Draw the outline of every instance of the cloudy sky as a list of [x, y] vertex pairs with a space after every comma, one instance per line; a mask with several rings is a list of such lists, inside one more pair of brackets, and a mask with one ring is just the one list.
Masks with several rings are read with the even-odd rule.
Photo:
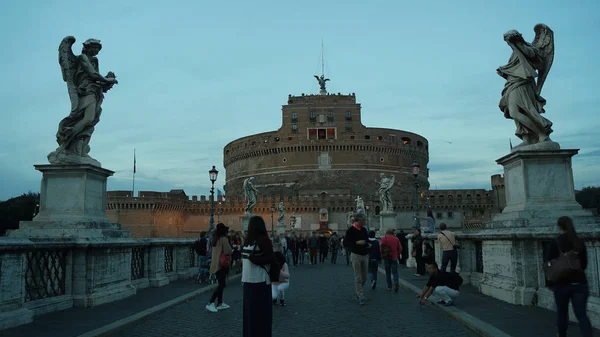
[[501, 37], [509, 29], [520, 30], [528, 41], [534, 39], [533, 26], [541, 21], [555, 30], [556, 48], [555, 62], [542, 92], [548, 102], [546, 115], [555, 125], [552, 138], [564, 148], [581, 148], [573, 163], [576, 187], [600, 184], [598, 172], [600, 157], [600, 99], [598, 81], [600, 3], [596, 0], [537, 0], [471, 1], [304, 1], [291, 3], [286, 1], [150, 1], [146, 0], [60, 1], [6, 0], [0, 1], [0, 65], [2, 72], [0, 96], [0, 200], [39, 189], [40, 174], [32, 165], [46, 163], [46, 155], [56, 148], [55, 135], [58, 122], [69, 113], [69, 100], [57, 60], [57, 47], [64, 36], [74, 35], [78, 41], [73, 50], [79, 54], [81, 42], [90, 37], [101, 39], [104, 46], [99, 56], [101, 72], [115, 71], [120, 83], [106, 95], [102, 117], [91, 142], [91, 155], [116, 174], [109, 180], [109, 189], [131, 189], [134, 147], [137, 151], [136, 190], [167, 190], [183, 187], [189, 195], [207, 193], [208, 171], [213, 164], [222, 171], [222, 147], [241, 136], [277, 129], [281, 124], [280, 112], [288, 94], [318, 93], [318, 87], [313, 75], [320, 72], [320, 46], [324, 39], [329, 92], [355, 93], [363, 108], [363, 123], [368, 126], [397, 128], [422, 134], [430, 141], [431, 188], [489, 188], [489, 175], [502, 172], [494, 160], [509, 152], [509, 137], [517, 145], [513, 122], [504, 118], [497, 105], [504, 82], [494, 70], [508, 61], [510, 50]]

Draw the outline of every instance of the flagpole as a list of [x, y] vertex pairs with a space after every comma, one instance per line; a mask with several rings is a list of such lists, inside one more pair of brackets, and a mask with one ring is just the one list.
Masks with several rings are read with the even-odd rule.
[[136, 162], [135, 147], [134, 149], [134, 161], [133, 174], [132, 181], [133, 179], [132, 190], [132, 197], [135, 197], [135, 180], [136, 166]]

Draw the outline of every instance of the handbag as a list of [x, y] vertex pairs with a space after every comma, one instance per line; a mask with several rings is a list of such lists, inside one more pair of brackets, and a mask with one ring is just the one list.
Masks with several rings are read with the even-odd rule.
[[557, 238], [557, 247], [560, 254], [558, 258], [548, 261], [544, 262], [542, 266], [547, 281], [551, 283], [556, 283], [561, 281], [565, 279], [574, 271], [581, 270], [581, 263], [578, 251], [577, 250], [573, 250], [563, 253], [560, 249], [559, 243]]
[[[220, 256], [219, 259], [219, 263], [222, 269], [229, 269], [231, 265], [231, 257], [230, 255], [223, 252]], [[223, 244], [222, 245], [223, 247]]]
[[449, 242], [453, 245], [453, 249], [456, 250], [460, 249], [461, 247], [460, 245], [455, 242], [456, 243], [452, 243], [452, 242], [443, 232], [439, 232], [443, 235], [444, 235]]

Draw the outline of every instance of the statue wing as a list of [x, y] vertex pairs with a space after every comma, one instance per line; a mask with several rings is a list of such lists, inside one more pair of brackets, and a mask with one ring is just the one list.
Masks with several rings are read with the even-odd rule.
[[313, 76], [319, 81], [321, 79], [316, 75]]
[[324, 80], [325, 82], [330, 81], [330, 79], [326, 79]]
[[536, 47], [539, 57], [539, 62], [537, 66], [538, 70], [538, 76], [536, 88], [537, 94], [540, 96], [543, 85], [554, 60], [554, 33], [547, 25], [539, 23], [534, 27], [535, 37], [532, 43], [532, 45]]
[[73, 36], [66, 36], [61, 42], [58, 49], [59, 55], [58, 59], [64, 81], [66, 82], [69, 96], [71, 103], [71, 111], [75, 111], [78, 105], [77, 85], [75, 82], [75, 76], [78, 66], [78, 60], [72, 51], [72, 46], [76, 40]]

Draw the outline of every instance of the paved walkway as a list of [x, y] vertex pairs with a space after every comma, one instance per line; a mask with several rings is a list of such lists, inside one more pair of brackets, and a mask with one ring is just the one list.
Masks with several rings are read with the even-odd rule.
[[[481, 294], [475, 287], [469, 285], [465, 285], [460, 288], [460, 297], [455, 303], [455, 308], [461, 310], [482, 321], [489, 324], [511, 336], [518, 337], [541, 337], [556, 336], [556, 330], [555, 325], [556, 319], [556, 315], [554, 311], [532, 306], [527, 306], [513, 305]], [[399, 271], [400, 273], [400, 278], [421, 289], [425, 284], [428, 278], [424, 277], [414, 276], [415, 269], [401, 266]], [[581, 336], [579, 328], [575, 323], [568, 330], [569, 336]], [[594, 337], [600, 337], [600, 331], [595, 330]]]
[[[428, 336], [445, 337], [476, 336], [475, 334], [443, 312], [431, 305], [420, 306], [412, 293], [402, 290], [397, 294], [385, 291], [382, 284], [373, 292], [370, 288], [365, 292], [370, 299], [365, 307], [358, 306], [353, 289], [353, 273], [345, 263], [336, 265], [324, 264], [316, 267], [306, 266], [291, 269], [291, 282], [285, 307], [276, 306], [273, 315], [273, 336], [326, 336], [330, 337], [407, 336]], [[208, 335], [237, 337], [242, 335], [242, 289], [240, 281], [231, 283], [225, 290], [224, 299], [232, 308], [212, 314], [204, 309], [210, 293], [157, 314], [115, 333], [110, 336], [135, 337], [198, 336]]]

